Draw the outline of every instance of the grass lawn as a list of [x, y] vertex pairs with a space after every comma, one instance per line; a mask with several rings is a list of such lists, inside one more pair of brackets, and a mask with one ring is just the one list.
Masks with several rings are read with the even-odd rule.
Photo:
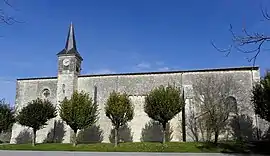
[[204, 153], [229, 152], [238, 153], [242, 153], [247, 152], [242, 146], [231, 143], [224, 143], [217, 146], [209, 143], [205, 143], [185, 142], [187, 143], [181, 142], [170, 142], [163, 145], [161, 143], [139, 142], [137, 143], [120, 143], [118, 147], [114, 148], [114, 145], [109, 143], [86, 144], [80, 144], [74, 147], [70, 144], [62, 144], [58, 143], [46, 144], [38, 144], [34, 147], [31, 146], [31, 144], [22, 144], [4, 145], [0, 145], [0, 150], [29, 150], [50, 151], [85, 151], [108, 152], [183, 152]]

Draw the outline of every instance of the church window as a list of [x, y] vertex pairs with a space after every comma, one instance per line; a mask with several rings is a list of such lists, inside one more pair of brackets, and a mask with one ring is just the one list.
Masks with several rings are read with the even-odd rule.
[[68, 70], [68, 66], [63, 66], [64, 71], [65, 70]]
[[65, 84], [62, 84], [62, 90], [64, 94], [65, 92]]
[[96, 105], [97, 101], [97, 86], [94, 86], [94, 102]]
[[76, 72], [79, 72], [80, 70], [80, 68], [77, 64], [76, 68]]
[[46, 88], [44, 90], [43, 88], [42, 94], [44, 98], [48, 98], [50, 95], [50, 90]]
[[232, 113], [235, 113], [236, 115], [237, 111], [237, 102], [235, 97], [231, 96], [230, 96], [226, 98], [226, 103], [229, 107], [230, 108], [232, 109]]

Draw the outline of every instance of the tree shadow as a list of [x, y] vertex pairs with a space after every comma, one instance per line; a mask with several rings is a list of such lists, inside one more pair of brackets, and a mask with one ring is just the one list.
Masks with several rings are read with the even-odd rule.
[[210, 142], [204, 142], [196, 147], [202, 151], [213, 151], [213, 149], [217, 149], [222, 153], [234, 153], [241, 154], [239, 153], [248, 154], [258, 154], [269, 155], [270, 153], [269, 147], [270, 143], [269, 141], [254, 141], [250, 142], [228, 142], [215, 144]]
[[248, 153], [251, 151], [249, 151], [247, 146], [245, 144], [241, 143], [232, 142], [222, 143], [218, 143], [216, 144], [212, 142], [203, 142], [203, 143], [197, 146], [197, 148], [201, 150], [202, 151], [213, 151], [214, 149], [217, 150], [217, 149], [222, 153]]
[[270, 151], [269, 149], [270, 145], [270, 141], [268, 140], [262, 140], [258, 141], [254, 141], [250, 142], [249, 143], [248, 149], [254, 153], [262, 154], [266, 155], [270, 155]]
[[103, 140], [103, 132], [100, 128], [100, 126], [92, 125], [91, 127], [81, 130], [78, 134], [78, 138], [77, 136], [78, 142], [79, 144], [94, 143], [101, 143]]
[[64, 136], [66, 131], [64, 129], [64, 125], [63, 121], [58, 120], [57, 122], [55, 119], [54, 124], [54, 126], [47, 135], [47, 137], [44, 141], [44, 143], [62, 143]]
[[232, 135], [235, 140], [247, 141], [251, 141], [255, 140], [255, 136], [254, 135], [256, 130], [253, 125], [253, 121], [252, 118], [247, 115], [241, 114], [243, 115], [238, 116], [234, 116], [230, 121], [230, 124], [229, 124], [232, 130]]
[[262, 137], [262, 140], [269, 141], [270, 141], [270, 126], [264, 133]]
[[28, 130], [25, 130], [21, 131], [17, 137], [16, 136], [16, 140], [15, 138], [17, 144], [25, 144], [33, 142], [32, 141], [32, 135]]
[[[141, 139], [142, 142], [162, 142], [163, 138], [162, 126], [157, 122], [152, 120], [148, 122], [142, 130]], [[171, 128], [169, 123], [168, 123], [166, 128], [165, 137], [166, 142], [170, 142], [172, 138], [172, 132], [173, 132]]]
[[0, 135], [0, 143], [9, 143], [11, 138], [11, 132], [9, 131], [7, 132], [2, 132]]
[[[126, 124], [121, 127], [120, 128], [118, 134], [118, 142], [131, 142], [133, 141], [133, 137], [131, 133], [131, 128]], [[111, 133], [110, 134], [109, 139], [111, 143], [114, 143], [115, 139], [115, 133], [114, 129], [115, 128], [111, 129]]]

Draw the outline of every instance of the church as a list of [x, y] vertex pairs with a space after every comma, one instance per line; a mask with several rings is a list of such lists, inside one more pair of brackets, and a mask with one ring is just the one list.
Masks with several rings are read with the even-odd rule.
[[[135, 73], [103, 74], [81, 75], [81, 66], [83, 59], [76, 47], [75, 33], [72, 23], [69, 28], [66, 43], [64, 49], [57, 53], [58, 60], [57, 64], [58, 72], [57, 76], [51, 77], [45, 77], [23, 78], [17, 79], [16, 84], [16, 92], [15, 107], [17, 112], [27, 105], [27, 103], [39, 97], [40, 98], [47, 99], [56, 105], [66, 97], [70, 97], [75, 90], [88, 92], [92, 98], [98, 105], [100, 111], [98, 122], [96, 123], [102, 131], [102, 142], [110, 142], [109, 138], [112, 127], [110, 120], [106, 116], [104, 110], [104, 106], [109, 95], [113, 91], [122, 92], [126, 92], [129, 96], [134, 107], [134, 117], [132, 121], [127, 124], [131, 128], [132, 142], [140, 142], [141, 140], [142, 130], [150, 119], [144, 111], [143, 109], [144, 99], [145, 95], [152, 89], [161, 85], [174, 84], [185, 89], [186, 101], [187, 105], [192, 95], [192, 79], [196, 76], [213, 74], [224, 75], [232, 75], [235, 81], [237, 81], [241, 84], [240, 91], [235, 98], [237, 101], [239, 107], [246, 107], [250, 110], [247, 111], [253, 119], [255, 115], [252, 109], [249, 96], [254, 82], [260, 79], [259, 67], [238, 67], [228, 68], [206, 69], [189, 70], [179, 71], [151, 72]], [[170, 121], [170, 123], [172, 130], [172, 141], [182, 141], [181, 132], [181, 115], [178, 115]], [[60, 120], [60, 116], [48, 121], [48, 125], [45, 126], [37, 132], [36, 143], [43, 143], [48, 134], [54, 127], [55, 120]], [[12, 144], [18, 143], [18, 138], [24, 130], [32, 134], [32, 130], [17, 123], [15, 123], [12, 128], [12, 134], [10, 142]], [[66, 125], [64, 126], [65, 132], [62, 143], [71, 143], [72, 130]], [[186, 140], [191, 140], [188, 135]]]

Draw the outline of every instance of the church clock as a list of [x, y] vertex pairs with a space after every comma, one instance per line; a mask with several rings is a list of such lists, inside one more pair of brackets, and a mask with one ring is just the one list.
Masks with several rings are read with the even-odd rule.
[[70, 62], [70, 59], [67, 59], [67, 58], [63, 60], [63, 65], [65, 66], [69, 66]]

